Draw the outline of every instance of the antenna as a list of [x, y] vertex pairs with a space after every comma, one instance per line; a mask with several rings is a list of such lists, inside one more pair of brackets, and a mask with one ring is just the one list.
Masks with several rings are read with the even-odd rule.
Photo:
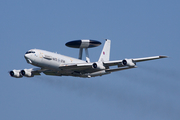
[[89, 64], [90, 60], [88, 50], [88, 48], [96, 47], [102, 44], [100, 43], [102, 42], [100, 42], [96, 40], [92, 40], [85, 39], [81, 40], [74, 40], [66, 43], [65, 45], [68, 47], [75, 48], [79, 48], [79, 59], [82, 59], [83, 49], [85, 49], [86, 59], [86, 60]]

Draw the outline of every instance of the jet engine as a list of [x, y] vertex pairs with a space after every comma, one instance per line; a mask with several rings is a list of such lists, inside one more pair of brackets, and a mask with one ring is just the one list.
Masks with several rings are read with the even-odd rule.
[[124, 66], [128, 66], [133, 67], [136, 65], [135, 61], [132, 60], [134, 59], [124, 59], [122, 62], [123, 67]]
[[34, 74], [32, 73], [32, 69], [23, 69], [25, 70], [21, 70], [21, 74], [24, 76], [29, 77], [34, 77]]
[[23, 77], [21, 73], [20, 74], [21, 70], [13, 70], [9, 72], [9, 73], [11, 77], [19, 78]]
[[92, 64], [92, 68], [97, 69], [105, 69], [104, 65], [103, 64], [99, 62], [96, 62]]

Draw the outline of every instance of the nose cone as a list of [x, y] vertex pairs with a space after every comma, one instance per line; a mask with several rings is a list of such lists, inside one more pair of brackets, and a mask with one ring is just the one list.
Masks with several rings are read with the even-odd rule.
[[24, 55], [25, 59], [28, 59], [28, 55], [26, 54]]
[[28, 64], [29, 62], [31, 65], [32, 62], [30, 58], [30, 55], [29, 54], [25, 54], [24, 56]]

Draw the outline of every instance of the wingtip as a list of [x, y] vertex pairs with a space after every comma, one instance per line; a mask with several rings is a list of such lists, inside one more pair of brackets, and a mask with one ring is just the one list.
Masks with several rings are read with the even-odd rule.
[[168, 58], [168, 56], [164, 56], [163, 55], [159, 56], [159, 58]]

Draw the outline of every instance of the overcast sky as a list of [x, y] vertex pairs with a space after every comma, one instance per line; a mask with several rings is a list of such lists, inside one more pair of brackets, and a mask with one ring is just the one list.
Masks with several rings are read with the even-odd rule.
[[[123, 0], [75, 0], [57, 1], [53, 0], [49, 1], [45, 0], [0, 0], [0, 49], [1, 61], [0, 70], [1, 74], [0, 85], [0, 120], [7, 120], [73, 120], [153, 120], [180, 120], [180, 76], [179, 72], [180, 64], [180, 46], [180, 0], [151, 0], [147, 1], [141, 0], [131, 0], [127, 1]], [[106, 38], [112, 40], [111, 45], [111, 53], [110, 60], [115, 60], [127, 58], [135, 58], [159, 55], [168, 55], [170, 58], [139, 63], [137, 64], [138, 68], [116, 72], [100, 77], [89, 78], [63, 77], [57, 77], [42, 75], [37, 77], [29, 78], [24, 77], [19, 79], [13, 78], [8, 75], [8, 71], [15, 69], [36, 68], [27, 63], [24, 57], [25, 52], [34, 48], [42, 49], [77, 58], [78, 56], [78, 49], [69, 48], [65, 46], [65, 43], [72, 40], [85, 39], [93, 39], [102, 42], [102, 45], [96, 48], [89, 49], [90, 58], [92, 62], [97, 61], [101, 52], [104, 42]]]

